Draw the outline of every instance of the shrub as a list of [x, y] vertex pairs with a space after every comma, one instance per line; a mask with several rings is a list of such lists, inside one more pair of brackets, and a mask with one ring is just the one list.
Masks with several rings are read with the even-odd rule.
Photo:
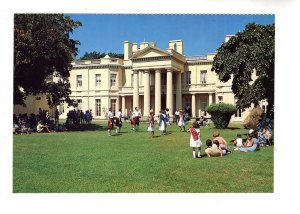
[[237, 111], [236, 107], [230, 104], [222, 103], [218, 103], [220, 104], [212, 104], [206, 108], [206, 111], [211, 115], [211, 119], [213, 122], [216, 128], [221, 129], [226, 129], [230, 121], [232, 115]]

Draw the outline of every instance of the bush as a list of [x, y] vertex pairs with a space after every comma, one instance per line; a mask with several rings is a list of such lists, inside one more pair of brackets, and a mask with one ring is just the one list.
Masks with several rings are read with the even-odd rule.
[[206, 108], [206, 111], [211, 115], [211, 119], [213, 122], [216, 128], [220, 129], [224, 129], [227, 128], [230, 121], [232, 115], [237, 111], [236, 107], [230, 104], [222, 103], [218, 103], [220, 104], [212, 104]]

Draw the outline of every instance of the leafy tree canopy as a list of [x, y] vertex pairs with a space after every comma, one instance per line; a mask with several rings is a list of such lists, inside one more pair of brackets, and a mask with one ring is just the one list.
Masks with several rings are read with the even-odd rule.
[[[80, 42], [69, 38], [69, 34], [73, 32], [74, 29], [82, 24], [78, 21], [74, 21], [69, 17], [62, 14], [16, 14], [14, 17], [14, 104], [24, 105], [24, 100], [27, 95], [36, 95], [42, 93], [47, 93], [48, 103], [51, 107], [59, 103], [59, 98], [65, 98], [68, 102], [71, 91], [69, 90], [70, 86], [68, 79], [69, 75], [69, 71], [71, 67], [70, 63], [77, 54], [78, 51], [76, 47]], [[58, 82], [49, 81], [49, 79], [54, 73], [59, 77], [60, 77]]]
[[[274, 82], [275, 38], [275, 24], [265, 26], [253, 23], [249, 23], [243, 32], [238, 33], [232, 37], [218, 49], [213, 63], [212, 70], [218, 74], [220, 81], [225, 82], [232, 78], [232, 90], [237, 99], [236, 108], [246, 108], [251, 106], [251, 104], [257, 105], [259, 101], [266, 99], [268, 103], [267, 114], [272, 117], [274, 116]], [[253, 72], [257, 78], [253, 80], [252, 76]]]
[[[84, 60], [97, 59], [104, 58], [107, 54], [108, 53], [103, 53], [95, 51], [91, 51], [93, 52], [85, 52], [85, 53], [80, 59], [80, 60]], [[121, 54], [109, 52], [108, 55], [113, 58], [117, 58], [124, 59], [124, 54]]]

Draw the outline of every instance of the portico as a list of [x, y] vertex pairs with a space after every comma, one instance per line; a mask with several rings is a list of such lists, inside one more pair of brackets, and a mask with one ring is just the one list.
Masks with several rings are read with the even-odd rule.
[[[157, 116], [162, 108], [169, 108], [169, 115], [173, 117], [174, 107], [178, 108], [182, 106], [181, 91], [181, 73], [184, 73], [185, 58], [180, 54], [171, 49], [164, 51], [154, 47], [150, 46], [135, 54], [130, 59], [132, 62], [133, 84], [133, 105], [132, 110], [136, 107], [140, 107], [140, 95], [143, 95], [143, 116], [148, 117], [151, 109], [155, 110], [153, 111]], [[151, 95], [154, 94], [154, 105], [151, 105]], [[176, 93], [176, 103], [174, 103], [174, 96]], [[154, 91], [150, 91], [152, 86], [154, 86]]]

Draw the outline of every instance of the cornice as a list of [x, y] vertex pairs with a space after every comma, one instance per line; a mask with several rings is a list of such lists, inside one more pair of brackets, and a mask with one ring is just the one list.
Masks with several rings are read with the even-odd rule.
[[199, 61], [191, 62], [187, 61], [187, 65], [212, 65], [213, 63], [213, 61]]
[[120, 68], [124, 67], [121, 65], [117, 65], [106, 64], [102, 65], [77, 65], [76, 67], [76, 65], [72, 67], [72, 70], [85, 69], [92, 69], [107, 68], [117, 68], [115, 69], [122, 67]]
[[154, 57], [140, 58], [131, 58], [132, 62], [136, 62], [149, 61], [157, 61], [168, 60], [172, 59], [172, 56], [158, 56]]

